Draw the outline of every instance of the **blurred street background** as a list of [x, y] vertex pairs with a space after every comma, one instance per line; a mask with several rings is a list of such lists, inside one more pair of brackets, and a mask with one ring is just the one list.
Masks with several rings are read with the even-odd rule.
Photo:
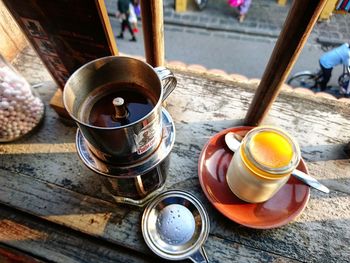
[[[243, 23], [239, 23], [237, 19], [237, 11], [228, 5], [226, 0], [209, 0], [208, 4], [205, 9], [201, 11], [193, 4], [184, 12], [175, 12], [175, 0], [164, 0], [164, 26], [165, 48], [165, 60], [170, 61], [176, 60], [189, 64], [199, 64], [209, 69], [221, 69], [230, 74], [235, 73], [244, 75], [250, 78], [261, 78], [291, 5], [291, 0], [284, 6], [278, 5], [276, 0], [253, 0], [247, 16]], [[291, 74], [304, 70], [315, 71], [319, 69], [318, 59], [325, 51], [321, 49], [321, 43], [326, 42], [341, 43], [350, 42], [350, 15], [333, 14], [328, 20], [317, 22], [296, 64], [292, 70]], [[140, 32], [136, 33], [137, 42], [129, 42], [130, 34], [125, 32], [125, 39], [117, 39], [117, 46], [120, 52], [130, 55], [144, 56], [142, 25], [140, 20], [138, 24]], [[115, 16], [117, 8], [117, 0], [105, 0], [114, 35], [118, 35], [120, 31], [120, 22]], [[330, 85], [336, 85], [338, 77], [343, 68], [339, 65], [334, 71]]]

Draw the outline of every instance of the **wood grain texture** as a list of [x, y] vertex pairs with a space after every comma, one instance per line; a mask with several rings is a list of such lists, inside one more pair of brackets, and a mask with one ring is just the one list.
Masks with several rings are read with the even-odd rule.
[[[268, 230], [254, 230], [243, 227], [229, 220], [214, 209], [204, 195], [199, 184], [197, 172], [198, 160], [201, 150], [210, 137], [223, 129], [241, 124], [257, 86], [246, 83], [239, 83], [204, 74], [194, 74], [177, 70], [175, 74], [178, 80], [178, 86], [167, 100], [167, 108], [175, 122], [176, 140], [171, 154], [170, 167], [165, 189], [181, 189], [191, 192], [202, 201], [210, 216], [211, 230], [205, 247], [212, 262], [345, 262], [350, 256], [350, 233], [349, 229], [350, 211], [350, 176], [349, 161], [342, 153], [342, 146], [350, 141], [350, 134], [344, 131], [350, 130], [350, 114], [347, 104], [314, 97], [303, 97], [294, 93], [281, 92], [271, 109], [263, 124], [276, 125], [288, 130], [300, 142], [302, 154], [307, 162], [311, 174], [331, 189], [329, 196], [311, 189], [311, 198], [305, 211], [293, 222], [280, 228]], [[14, 143], [0, 145], [0, 202], [48, 221], [84, 233], [80, 239], [84, 240], [85, 234], [105, 241], [117, 247], [124, 247], [145, 255], [153, 255], [144, 242], [140, 226], [143, 209], [114, 203], [99, 180], [99, 176], [86, 169], [75, 152], [75, 128], [66, 126], [60, 123], [52, 109], [48, 108], [43, 126], [36, 134]], [[48, 83], [39, 89], [41, 97], [48, 102], [56, 88]], [[23, 251], [30, 250], [41, 255], [37, 249], [27, 245], [14, 244]], [[57, 229], [57, 235], [49, 238], [53, 242], [62, 235]], [[54, 249], [51, 244], [48, 249]], [[104, 262], [102, 256], [99, 262]]]
[[37, 259], [27, 254], [22, 253], [22, 252], [9, 247], [5, 246], [0, 243], [0, 262], [5, 263], [43, 263], [43, 261]]
[[72, 263], [79, 262], [104, 262], [108, 263], [117, 262], [144, 262], [157, 261], [157, 259], [148, 255], [149, 260], [144, 259], [144, 255], [133, 252], [130, 250], [121, 248], [99, 239], [87, 237], [83, 238], [80, 234], [68, 228], [62, 227], [26, 214], [17, 212], [5, 206], [0, 206], [0, 243], [20, 249], [29, 253], [34, 253], [39, 257], [52, 262]]
[[0, 4], [0, 47], [1, 53], [5, 58], [6, 60], [11, 61], [22, 51], [22, 49], [28, 45], [28, 43], [24, 35], [21, 30], [16, 23], [14, 19], [4, 5], [3, 1], [1, 1]]
[[111, 51], [111, 55], [117, 55], [120, 53], [119, 52], [116, 45], [115, 39], [111, 25], [106, 7], [105, 2], [104, 0], [99, 0], [95, 1], [98, 12], [101, 19], [102, 22], [103, 20], [102, 26], [106, 35], [106, 38], [109, 45], [109, 47]]
[[245, 119], [245, 124], [248, 126], [256, 126], [261, 123], [278, 95], [279, 91], [289, 74], [309, 36], [327, 0], [305, 0], [303, 1], [293, 1], [292, 5], [268, 63], [263, 75], [257, 91], [253, 99]]

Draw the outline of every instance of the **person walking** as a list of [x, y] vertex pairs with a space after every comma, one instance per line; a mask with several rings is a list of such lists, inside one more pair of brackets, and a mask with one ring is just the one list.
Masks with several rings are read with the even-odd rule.
[[238, 20], [241, 24], [243, 22], [245, 18], [247, 13], [248, 13], [252, 0], [228, 0], [228, 4], [232, 7], [237, 8], [239, 13]]
[[244, 21], [247, 14], [249, 10], [252, 0], [244, 0], [242, 4], [239, 7], [238, 5], [239, 15], [238, 19], [241, 24]]
[[129, 8], [130, 13], [129, 16], [129, 22], [131, 26], [133, 31], [135, 34], [138, 33], [138, 28], [137, 23], [138, 19], [135, 11], [136, 11], [135, 7], [135, 3], [133, 0], [131, 3], [130, 1]]
[[[321, 91], [325, 91], [327, 89], [327, 85], [331, 77], [333, 68], [334, 67], [342, 64], [349, 68], [350, 64], [350, 46], [347, 42], [325, 53], [320, 57], [319, 62], [321, 69], [322, 73], [319, 84], [320, 86]], [[346, 89], [345, 87], [341, 87], [341, 88]], [[345, 92], [348, 93], [348, 91]]]
[[129, 21], [130, 11], [130, 0], [118, 0], [117, 6], [118, 10], [117, 15], [121, 20], [121, 31], [117, 38], [122, 39], [124, 38], [124, 30], [127, 28], [129, 31], [132, 37], [130, 40], [131, 41], [137, 41], [134, 33]]
[[141, 20], [141, 11], [140, 4], [140, 0], [132, 0], [133, 5], [134, 7], [134, 11], [138, 20]]

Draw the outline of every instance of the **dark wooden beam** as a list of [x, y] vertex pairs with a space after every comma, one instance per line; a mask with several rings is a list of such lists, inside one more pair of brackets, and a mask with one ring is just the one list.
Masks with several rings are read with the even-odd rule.
[[313, 27], [317, 20], [327, 0], [303, 0], [301, 1], [294, 1], [289, 12], [282, 30], [273, 51], [260, 83], [246, 115], [245, 120], [245, 125], [250, 126], [256, 126], [260, 124], [268, 112], [272, 104], [278, 95], [280, 89], [288, 76], [311, 32]]
[[[20, 251], [13, 248], [7, 247], [0, 243], [0, 262], [7, 263], [44, 263], [44, 262]], [[16, 242], [16, 240], [13, 240], [13, 242]], [[6, 226], [8, 223], [9, 222], [6, 222]]]
[[164, 66], [164, 36], [163, 13], [163, 0], [141, 0], [141, 12], [142, 24], [144, 40], [145, 53], [147, 62], [154, 67], [160, 66]]

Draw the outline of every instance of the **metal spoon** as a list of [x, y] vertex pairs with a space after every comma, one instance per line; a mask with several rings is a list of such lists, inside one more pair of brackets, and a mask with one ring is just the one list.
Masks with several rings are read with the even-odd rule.
[[[325, 193], [329, 193], [330, 191], [329, 189], [314, 178], [307, 174], [299, 170], [295, 169], [296, 170], [293, 170], [291, 174], [298, 179], [308, 185], [320, 191]], [[240, 145], [243, 138], [242, 136], [233, 132], [228, 132], [225, 136], [225, 142], [228, 147], [231, 151], [236, 152], [238, 149]]]

